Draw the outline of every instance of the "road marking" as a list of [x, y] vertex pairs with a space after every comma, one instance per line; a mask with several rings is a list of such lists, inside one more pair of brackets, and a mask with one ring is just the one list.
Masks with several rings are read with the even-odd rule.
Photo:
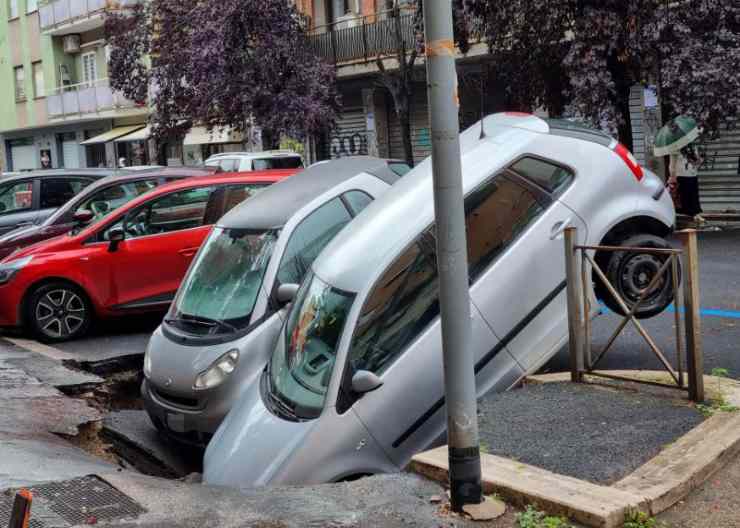
[[[700, 309], [700, 315], [710, 317], [716, 317], [727, 318], [740, 319], [740, 311], [716, 309]], [[664, 310], [668, 313], [675, 313], [675, 309], [672, 303]], [[601, 309], [607, 313], [615, 313], [610, 310], [602, 303], [600, 303]], [[685, 309], [681, 308], [678, 312], [683, 313]]]
[[60, 361], [67, 360], [74, 360], [75, 356], [51, 346], [40, 343], [36, 341], [26, 339], [7, 337], [6, 335], [3, 339], [29, 351], [41, 354], [52, 359]]

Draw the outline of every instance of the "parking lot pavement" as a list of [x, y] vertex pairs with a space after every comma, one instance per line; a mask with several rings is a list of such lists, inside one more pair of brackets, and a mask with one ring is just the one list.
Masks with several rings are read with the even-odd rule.
[[66, 441], [60, 435], [75, 436], [79, 425], [101, 419], [100, 413], [82, 400], [67, 397], [52, 385], [58, 383], [65, 386], [76, 383], [86, 385], [96, 382], [96, 378], [71, 371], [63, 372], [64, 367], [57, 363], [49, 370], [49, 359], [11, 345], [0, 343], [0, 439], [0, 489], [54, 479], [70, 478], [90, 473], [114, 470], [113, 466], [90, 455]]

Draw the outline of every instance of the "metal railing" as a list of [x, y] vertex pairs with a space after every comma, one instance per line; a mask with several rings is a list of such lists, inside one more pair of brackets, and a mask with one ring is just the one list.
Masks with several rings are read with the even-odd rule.
[[[699, 310], [699, 291], [697, 233], [692, 230], [678, 232], [684, 249], [639, 248], [616, 246], [584, 246], [576, 244], [576, 228], [568, 228], [565, 232], [565, 245], [571, 376], [572, 382], [582, 382], [585, 374], [606, 378], [687, 390], [692, 401], [704, 401], [703, 370], [703, 356]], [[673, 380], [675, 384], [668, 384], [618, 376], [598, 371], [596, 367], [610, 350], [616, 339], [630, 322], [632, 323]], [[661, 266], [630, 308], [593, 257], [588, 252], [617, 252], [658, 255], [664, 258]], [[675, 319], [676, 355], [676, 369], [635, 315], [650, 294], [654, 292], [662, 280], [671, 281]], [[588, 282], [592, 280], [590, 270], [614, 299], [624, 315], [622, 320], [594, 360], [593, 353]], [[682, 284], [679, 268], [683, 267], [684, 279]], [[688, 380], [684, 381], [684, 364]]]
[[40, 26], [42, 30], [52, 29], [57, 26], [69, 23], [78, 19], [86, 18], [104, 12], [108, 4], [107, 0], [50, 0], [39, 7]]
[[342, 18], [332, 23], [314, 28], [308, 35], [308, 43], [312, 50], [319, 56], [337, 63], [359, 60], [367, 61], [375, 58], [395, 54], [402, 41], [408, 51], [416, 46], [416, 36], [414, 26], [414, 14], [407, 11], [390, 10], [371, 15]]
[[46, 96], [47, 112], [50, 118], [57, 118], [98, 113], [111, 110], [138, 107], [136, 103], [126, 98], [121, 94], [112, 90], [109, 84], [109, 80], [106, 78], [55, 89]]

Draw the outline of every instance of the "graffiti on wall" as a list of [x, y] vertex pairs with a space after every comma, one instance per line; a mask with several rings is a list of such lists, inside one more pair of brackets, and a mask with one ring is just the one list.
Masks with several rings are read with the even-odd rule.
[[354, 133], [349, 133], [345, 135], [338, 135], [332, 136], [330, 143], [330, 152], [332, 158], [338, 158], [352, 156], [363, 155], [367, 153], [367, 139], [365, 135], [358, 132]]

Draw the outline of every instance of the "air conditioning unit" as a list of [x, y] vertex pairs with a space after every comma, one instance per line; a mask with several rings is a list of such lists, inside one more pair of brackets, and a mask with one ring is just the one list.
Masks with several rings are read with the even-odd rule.
[[65, 35], [62, 39], [63, 47], [63, 51], [68, 54], [72, 54], [79, 53], [81, 49], [81, 38], [79, 34], [72, 34], [70, 35]]

